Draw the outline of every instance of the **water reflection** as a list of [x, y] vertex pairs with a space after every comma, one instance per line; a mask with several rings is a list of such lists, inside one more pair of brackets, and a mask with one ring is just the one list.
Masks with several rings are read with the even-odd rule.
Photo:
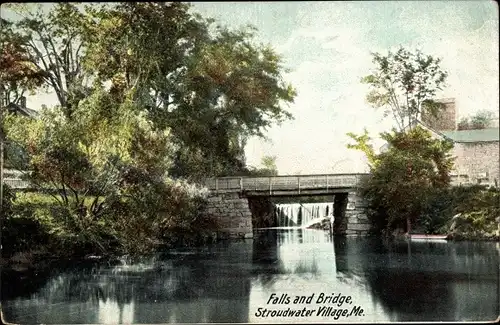
[[[494, 243], [430, 243], [384, 242], [378, 239], [337, 237], [333, 240], [323, 231], [298, 229], [286, 230], [273, 229], [256, 232], [254, 241], [223, 242], [210, 247], [169, 252], [137, 261], [125, 259], [114, 265], [103, 263], [82, 264], [68, 269], [55, 269], [49, 274], [32, 274], [20, 279], [4, 273], [2, 279], [2, 306], [4, 321], [19, 323], [151, 323], [245, 322], [334, 321], [331, 316], [312, 315], [306, 319], [288, 318], [264, 318], [255, 316], [259, 308], [319, 308], [321, 304], [305, 304], [278, 306], [266, 305], [272, 294], [287, 294], [292, 297], [339, 293], [352, 296], [353, 304], [363, 308], [364, 316], [339, 319], [343, 322], [461, 320], [492, 320], [498, 316], [498, 285], [499, 255]], [[16, 293], [12, 288], [24, 286], [25, 291]]]

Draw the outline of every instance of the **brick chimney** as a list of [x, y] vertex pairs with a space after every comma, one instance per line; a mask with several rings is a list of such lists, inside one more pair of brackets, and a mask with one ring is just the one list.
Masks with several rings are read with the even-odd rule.
[[444, 104], [444, 108], [438, 112], [437, 116], [435, 117], [427, 113], [422, 115], [422, 122], [429, 127], [438, 131], [442, 131], [457, 130], [457, 115], [455, 103], [455, 99], [453, 98], [437, 99], [436, 102]]

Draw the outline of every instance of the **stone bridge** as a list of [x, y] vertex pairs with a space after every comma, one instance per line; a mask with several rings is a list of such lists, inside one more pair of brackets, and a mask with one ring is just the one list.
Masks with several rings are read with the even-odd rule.
[[[334, 229], [335, 234], [342, 235], [361, 235], [366, 234], [370, 227], [365, 211], [366, 205], [358, 194], [358, 189], [361, 181], [370, 174], [324, 174], [322, 175], [304, 175], [257, 177], [227, 177], [206, 179], [205, 185], [210, 191], [206, 213], [216, 218], [221, 227], [220, 232], [230, 238], [252, 238], [255, 224], [257, 219], [262, 217], [257, 210], [255, 202], [267, 198], [269, 203], [273, 198], [280, 197], [290, 198], [293, 203], [293, 197], [322, 196], [328, 198], [329, 202], [334, 202], [334, 214], [335, 218]], [[268, 210], [267, 215], [273, 212]]]
[[[334, 229], [335, 234], [344, 235], [361, 235], [366, 233], [370, 226], [364, 210], [366, 205], [357, 193], [360, 183], [368, 174], [324, 174], [320, 175], [296, 175], [261, 177], [231, 177], [211, 178], [206, 180], [204, 185], [210, 190], [207, 207], [205, 213], [216, 218], [219, 224], [221, 237], [236, 238], [253, 238], [253, 228], [262, 227], [262, 219], [267, 219], [267, 226], [276, 226], [275, 220], [273, 198], [284, 198], [291, 203], [299, 197], [322, 197], [328, 202], [333, 202], [333, 209], [335, 218]], [[20, 172], [6, 170], [5, 183], [17, 190], [35, 189], [29, 182], [21, 179]], [[261, 208], [264, 201], [264, 209]]]

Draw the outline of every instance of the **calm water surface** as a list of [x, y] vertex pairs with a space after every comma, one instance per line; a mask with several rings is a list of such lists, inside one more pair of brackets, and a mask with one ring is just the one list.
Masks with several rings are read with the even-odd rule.
[[[404, 241], [389, 244], [377, 239], [336, 238], [332, 241], [324, 231], [287, 229], [257, 231], [254, 240], [222, 242], [210, 247], [173, 251], [138, 261], [123, 260], [120, 264], [96, 263], [29, 275], [21, 278], [6, 274], [2, 275], [2, 308], [4, 320], [16, 323], [138, 323], [258, 322], [273, 323], [279, 322], [344, 322], [495, 320], [499, 314], [499, 246], [495, 243], [464, 242], [458, 243], [425, 242], [408, 244]], [[334, 303], [319, 299], [320, 295], [334, 297], [340, 295]], [[302, 316], [283, 316], [279, 310], [302, 313]], [[304, 297], [304, 301], [293, 303], [296, 296]], [[270, 317], [260, 317], [265, 313], [270, 310]], [[339, 308], [339, 300], [345, 300]]]

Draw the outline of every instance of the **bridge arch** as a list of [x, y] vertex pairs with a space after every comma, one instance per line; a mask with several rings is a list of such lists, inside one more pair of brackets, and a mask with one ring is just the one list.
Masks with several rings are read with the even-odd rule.
[[337, 235], [365, 235], [371, 227], [365, 212], [366, 204], [358, 193], [360, 183], [370, 174], [322, 174], [320, 175], [301, 175], [258, 177], [224, 177], [207, 179], [205, 185], [210, 191], [207, 212], [216, 218], [221, 226], [222, 237], [235, 238], [252, 238], [257, 219], [262, 218], [255, 206], [255, 202], [260, 202], [261, 206], [267, 199], [268, 216], [272, 205], [272, 198], [315, 196], [325, 196], [330, 197], [334, 203], [335, 219], [334, 230]]

